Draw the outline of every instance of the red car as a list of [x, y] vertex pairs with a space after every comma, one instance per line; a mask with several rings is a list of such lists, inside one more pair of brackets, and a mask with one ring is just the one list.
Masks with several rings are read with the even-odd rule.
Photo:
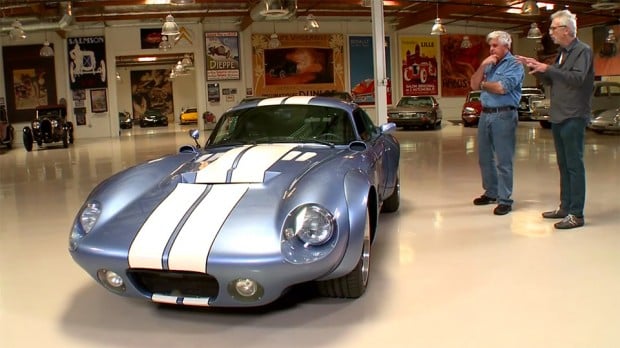
[[480, 99], [480, 91], [478, 90], [476, 91], [470, 91], [463, 106], [462, 113], [461, 118], [462, 116], [463, 125], [466, 127], [473, 127], [478, 125], [479, 120], [482, 109], [482, 105]]

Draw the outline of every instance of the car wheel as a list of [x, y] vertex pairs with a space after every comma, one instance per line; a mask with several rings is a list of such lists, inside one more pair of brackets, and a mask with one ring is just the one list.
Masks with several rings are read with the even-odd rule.
[[68, 131], [66, 130], [63, 131], [62, 139], [63, 147], [66, 148], [67, 148], [69, 143], [68, 140]]
[[69, 143], [72, 144], [74, 143], [74, 132], [73, 123], [71, 122], [67, 122], [68, 131]]
[[396, 212], [399, 208], [400, 202], [400, 186], [399, 179], [398, 177], [396, 178], [395, 187], [393, 193], [385, 200], [384, 201], [381, 210], [381, 212], [388, 213]]
[[442, 122], [440, 119], [439, 121], [435, 123], [434, 128], [435, 129], [441, 129], [441, 126]]
[[32, 151], [33, 145], [33, 137], [31, 129], [27, 127], [26, 126], [23, 130], [23, 141], [25, 149], [29, 152]]
[[370, 271], [371, 237], [370, 216], [367, 208], [366, 214], [364, 232], [364, 236], [361, 254], [356, 267], [348, 274], [342, 277], [318, 282], [318, 291], [322, 296], [344, 298], [357, 298], [363, 295], [367, 287]]
[[550, 129], [551, 127], [551, 123], [548, 121], [540, 121], [540, 124], [542, 128], [546, 129]]

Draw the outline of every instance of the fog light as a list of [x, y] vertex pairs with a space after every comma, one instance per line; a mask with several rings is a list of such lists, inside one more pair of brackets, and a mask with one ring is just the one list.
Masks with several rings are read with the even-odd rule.
[[101, 269], [97, 272], [97, 276], [100, 282], [108, 289], [114, 292], [120, 293], [125, 291], [124, 281], [121, 276], [114, 272], [105, 269]]
[[229, 283], [228, 290], [231, 296], [238, 300], [243, 301], [255, 301], [261, 298], [264, 294], [264, 290], [260, 284], [253, 279], [245, 278], [239, 278]]

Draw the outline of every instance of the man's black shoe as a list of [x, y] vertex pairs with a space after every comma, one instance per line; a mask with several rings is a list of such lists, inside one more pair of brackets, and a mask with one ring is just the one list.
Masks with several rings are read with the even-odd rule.
[[485, 195], [481, 195], [480, 197], [474, 199], [473, 201], [474, 205], [483, 205], [492, 204], [497, 202], [496, 198], [492, 198]]
[[568, 214], [566, 211], [561, 208], [558, 207], [556, 210], [552, 211], [543, 212], [542, 215], [543, 218], [554, 219], [561, 219], [565, 218]]
[[504, 215], [508, 214], [511, 210], [511, 206], [510, 205], [500, 204], [494, 209], [493, 213], [496, 215]]

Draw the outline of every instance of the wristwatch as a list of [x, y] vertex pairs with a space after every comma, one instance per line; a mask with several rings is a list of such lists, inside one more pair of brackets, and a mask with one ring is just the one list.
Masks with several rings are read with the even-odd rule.
[[480, 90], [484, 90], [485, 81], [481, 81], [480, 86]]

